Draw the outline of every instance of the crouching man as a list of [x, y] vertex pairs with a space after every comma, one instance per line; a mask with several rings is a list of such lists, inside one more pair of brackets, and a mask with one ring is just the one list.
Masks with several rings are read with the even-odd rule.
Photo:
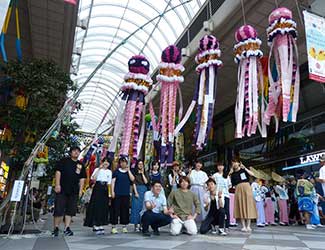
[[[197, 196], [192, 192], [189, 189], [190, 182], [188, 177], [182, 176], [179, 181], [180, 188], [176, 190], [172, 191], [168, 198], [168, 203], [173, 220], [171, 224], [171, 235], [179, 235], [183, 227], [184, 226], [188, 234], [193, 235], [197, 234], [197, 227], [195, 221], [196, 217], [200, 214], [200, 203]], [[193, 207], [195, 207], [195, 213], [192, 212]]]
[[159, 235], [159, 228], [167, 225], [171, 223], [172, 219], [170, 213], [167, 208], [167, 203], [166, 198], [162, 189], [162, 184], [158, 181], [153, 181], [151, 190], [146, 192], [144, 196], [144, 202], [143, 209], [140, 214], [141, 214], [142, 230], [144, 236], [149, 236], [151, 235], [149, 231], [149, 225], [153, 230], [153, 235]]
[[223, 194], [220, 190], [219, 193], [216, 187], [216, 183], [214, 179], [211, 178], [206, 182], [209, 192], [205, 195], [204, 200], [204, 206], [208, 213], [207, 217], [205, 219], [202, 223], [200, 228], [200, 232], [201, 234], [205, 234], [210, 230], [217, 225], [219, 225], [219, 230], [218, 228], [219, 235], [226, 236], [227, 234], [224, 230], [225, 219], [224, 198]]

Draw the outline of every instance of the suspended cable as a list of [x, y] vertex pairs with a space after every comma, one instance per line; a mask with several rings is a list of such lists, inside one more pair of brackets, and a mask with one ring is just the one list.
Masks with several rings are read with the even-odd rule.
[[302, 16], [301, 13], [299, 5], [298, 0], [295, 0], [296, 5], [299, 18], [302, 25], [304, 25], [304, 21]]
[[128, 0], [123, 11], [123, 13], [118, 25], [118, 26], [111, 42], [109, 47], [109, 51], [111, 50], [111, 46], [112, 46], [117, 35], [120, 29], [122, 22], [124, 19], [126, 12], [126, 11], [128, 8], [129, 4], [129, 0]]
[[[162, 14], [160, 15], [158, 20], [149, 36], [147, 40], [140, 51], [139, 55], [140, 54], [142, 54], [145, 47], [147, 46], [148, 42], [151, 38], [154, 32], [158, 26], [158, 25], [162, 18], [165, 13], [167, 13], [167, 10], [170, 4], [171, 0], [169, 0]], [[169, 9], [171, 10], [174, 8]]]
[[244, 10], [244, 0], [241, 0], [242, 13], [244, 25], [246, 25], [245, 8]]

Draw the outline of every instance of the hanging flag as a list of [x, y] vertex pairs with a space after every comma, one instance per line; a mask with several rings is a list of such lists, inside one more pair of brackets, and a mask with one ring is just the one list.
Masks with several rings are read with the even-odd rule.
[[64, 0], [65, 2], [71, 4], [76, 5], [77, 4], [77, 0]]
[[4, 24], [6, 18], [6, 14], [9, 6], [10, 0], [1, 0], [0, 3], [0, 27], [2, 28]]
[[309, 76], [310, 79], [323, 83], [325, 83], [325, 18], [311, 13], [306, 11], [303, 11], [305, 23], [306, 38], [307, 50], [308, 54]]

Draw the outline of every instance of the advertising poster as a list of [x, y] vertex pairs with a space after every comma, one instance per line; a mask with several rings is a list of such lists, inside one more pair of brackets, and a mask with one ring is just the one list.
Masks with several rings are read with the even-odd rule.
[[318, 82], [323, 83], [325, 82], [325, 19], [322, 17], [311, 13], [306, 11], [303, 12], [304, 16], [306, 35], [306, 40], [308, 57], [309, 73], [309, 78]]

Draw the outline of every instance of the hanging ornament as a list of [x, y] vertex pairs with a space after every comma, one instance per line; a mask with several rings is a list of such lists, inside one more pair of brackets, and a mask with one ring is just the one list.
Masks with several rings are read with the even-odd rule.
[[183, 119], [176, 128], [175, 135], [179, 132], [191, 115], [194, 108], [197, 104], [196, 118], [194, 134], [194, 140], [193, 144], [196, 150], [197, 151], [201, 151], [206, 144], [212, 124], [217, 85], [217, 69], [222, 65], [222, 61], [219, 60], [221, 53], [219, 46], [219, 42], [216, 37], [210, 35], [206, 35], [200, 40], [199, 51], [195, 59], [198, 65], [196, 68], [197, 73], [199, 74], [199, 78], [197, 82], [196, 89], [190, 106], [186, 114]]
[[286, 122], [288, 121], [295, 122], [296, 120], [299, 104], [299, 93], [300, 81], [298, 57], [298, 51], [296, 43], [297, 33], [296, 24], [292, 19], [292, 13], [288, 8], [283, 7], [273, 10], [269, 17], [269, 27], [267, 28], [268, 42], [270, 47], [270, 51], [268, 69], [268, 73], [270, 85], [269, 92], [269, 102], [265, 116], [268, 125], [272, 116], [275, 117], [276, 125], [276, 131], [278, 130], [279, 122], [282, 116], [282, 121]]
[[[161, 90], [160, 107], [161, 113], [157, 123], [155, 120], [155, 116], [152, 103], [150, 103], [150, 111], [152, 118], [153, 135], [156, 142], [160, 139], [161, 141], [160, 146], [157, 150], [159, 153], [160, 162], [161, 166], [171, 166], [174, 159], [174, 138], [175, 126], [176, 108], [177, 94], [180, 90], [179, 84], [185, 80], [181, 74], [184, 70], [183, 64], [180, 64], [181, 58], [181, 51], [174, 45], [169, 45], [162, 53], [161, 57], [162, 61], [159, 65], [159, 73], [157, 76], [157, 81], [161, 83]], [[180, 93], [180, 103], [179, 116], [182, 117], [182, 99]]]
[[237, 97], [235, 109], [236, 130], [235, 135], [236, 138], [241, 138], [246, 135], [250, 136], [256, 133], [258, 127], [263, 138], [266, 137], [266, 125], [264, 121], [264, 114], [266, 107], [264, 95], [264, 86], [262, 66], [260, 60], [263, 54], [260, 48], [262, 42], [257, 36], [256, 30], [251, 25], [243, 25], [236, 31], [235, 36], [236, 43], [234, 47], [235, 61], [238, 65], [238, 78]]
[[152, 162], [154, 157], [153, 130], [152, 125], [151, 116], [152, 115], [148, 114], [145, 116], [146, 124], [146, 130], [145, 149], [145, 153], [144, 164], [147, 172], [149, 170], [151, 162]]
[[[123, 93], [122, 100], [119, 109], [120, 114], [117, 117], [115, 121], [114, 133], [114, 137], [109, 149], [109, 155], [113, 160], [113, 156], [116, 149], [117, 140], [121, 132], [121, 128], [123, 127], [123, 133], [119, 155], [121, 157], [132, 158], [132, 167], [134, 167], [138, 157], [139, 152], [141, 148], [143, 140], [145, 125], [144, 114], [142, 114], [145, 110], [143, 108], [145, 101], [145, 95], [147, 94], [152, 83], [149, 72], [150, 63], [143, 55], [132, 56], [128, 63], [129, 69], [129, 73], [124, 77], [125, 82], [121, 89]], [[141, 119], [143, 124], [140, 126]], [[141, 132], [139, 131], [141, 126]]]
[[176, 137], [175, 142], [176, 145], [175, 150], [175, 160], [179, 162], [183, 162], [185, 158], [184, 153], [184, 135], [183, 131], [180, 131]]

